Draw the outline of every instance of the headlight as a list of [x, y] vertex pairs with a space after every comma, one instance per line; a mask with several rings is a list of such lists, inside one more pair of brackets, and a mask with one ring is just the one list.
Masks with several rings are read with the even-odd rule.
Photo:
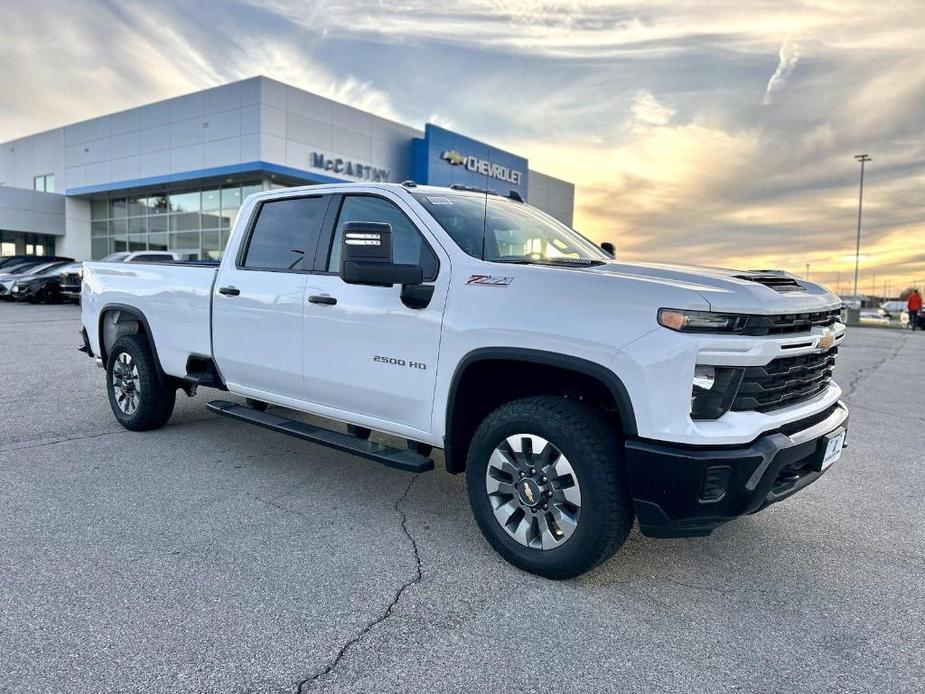
[[739, 388], [744, 374], [744, 368], [696, 365], [693, 380], [690, 413], [692, 419], [717, 419], [728, 411], [732, 404]]
[[720, 333], [740, 333], [744, 330], [747, 320], [747, 316], [735, 314], [729, 314], [666, 308], [661, 308], [658, 313], [658, 323], [664, 327], [681, 332]]

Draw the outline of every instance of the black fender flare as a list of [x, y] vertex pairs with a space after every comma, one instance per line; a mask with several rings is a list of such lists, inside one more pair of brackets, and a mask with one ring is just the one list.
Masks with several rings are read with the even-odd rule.
[[111, 303], [103, 306], [100, 311], [97, 329], [98, 333], [99, 355], [105, 367], [108, 360], [108, 356], [104, 342], [103, 335], [104, 316], [111, 311], [118, 311], [127, 314], [142, 324], [147, 341], [152, 354], [159, 374], [162, 380], [168, 378], [161, 365], [152, 331], [146, 317], [142, 311], [136, 307], [118, 303]]
[[617, 374], [601, 364], [579, 357], [548, 351], [514, 347], [488, 347], [476, 349], [466, 354], [457, 365], [449, 388], [445, 418], [444, 448], [447, 469], [451, 472], [460, 472], [465, 463], [454, 460], [453, 424], [457, 391], [463, 375], [472, 364], [482, 361], [495, 360], [519, 361], [555, 367], [580, 373], [601, 382], [611, 393], [617, 408], [624, 435], [628, 437], [635, 437], [638, 433], [636, 419], [631, 399], [625, 386]]

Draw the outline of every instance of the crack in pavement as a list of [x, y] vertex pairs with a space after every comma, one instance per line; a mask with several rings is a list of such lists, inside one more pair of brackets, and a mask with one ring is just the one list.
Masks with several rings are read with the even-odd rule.
[[843, 390], [842, 397], [846, 399], [852, 395], [862, 380], [877, 370], [897, 357], [909, 338], [909, 334], [904, 334], [897, 342], [890, 354], [884, 359], [870, 366], [858, 369], [851, 381], [847, 384]]
[[420, 582], [422, 578], [422, 564], [416, 540], [408, 529], [408, 517], [401, 507], [402, 502], [407, 498], [413, 485], [420, 474], [415, 474], [400, 497], [395, 501], [394, 508], [401, 518], [401, 528], [410, 543], [415, 561], [415, 569], [413, 577], [400, 586], [386, 609], [378, 616], [364, 626], [356, 636], [346, 642], [327, 666], [299, 682], [295, 689], [295, 694], [305, 694], [318, 681], [330, 674], [339, 664], [348, 651], [362, 640], [371, 630], [391, 617], [403, 594], [412, 586]]

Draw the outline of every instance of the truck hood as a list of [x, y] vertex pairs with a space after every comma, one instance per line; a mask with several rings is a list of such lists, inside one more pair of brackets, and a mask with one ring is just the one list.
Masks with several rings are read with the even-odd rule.
[[784, 272], [768, 270], [739, 270], [678, 264], [642, 263], [628, 263], [612, 261], [603, 265], [588, 267], [586, 271], [632, 279], [670, 285], [696, 292], [709, 303], [711, 310], [721, 312], [768, 314], [807, 312], [837, 307], [842, 303], [839, 297], [818, 284], [806, 281]]

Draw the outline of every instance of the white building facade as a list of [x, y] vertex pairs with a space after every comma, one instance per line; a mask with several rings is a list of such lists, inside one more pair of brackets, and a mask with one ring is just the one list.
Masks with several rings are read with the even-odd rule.
[[428, 123], [421, 131], [264, 77], [256, 77], [51, 130], [0, 144], [0, 256], [23, 254], [71, 256], [79, 260], [96, 259], [120, 250], [171, 250], [191, 259], [219, 259], [240, 204], [249, 193], [273, 187], [342, 181], [414, 181], [436, 185], [459, 184], [491, 189], [503, 194], [516, 191], [533, 204], [571, 226], [574, 206], [574, 184], [530, 170], [527, 159]]

